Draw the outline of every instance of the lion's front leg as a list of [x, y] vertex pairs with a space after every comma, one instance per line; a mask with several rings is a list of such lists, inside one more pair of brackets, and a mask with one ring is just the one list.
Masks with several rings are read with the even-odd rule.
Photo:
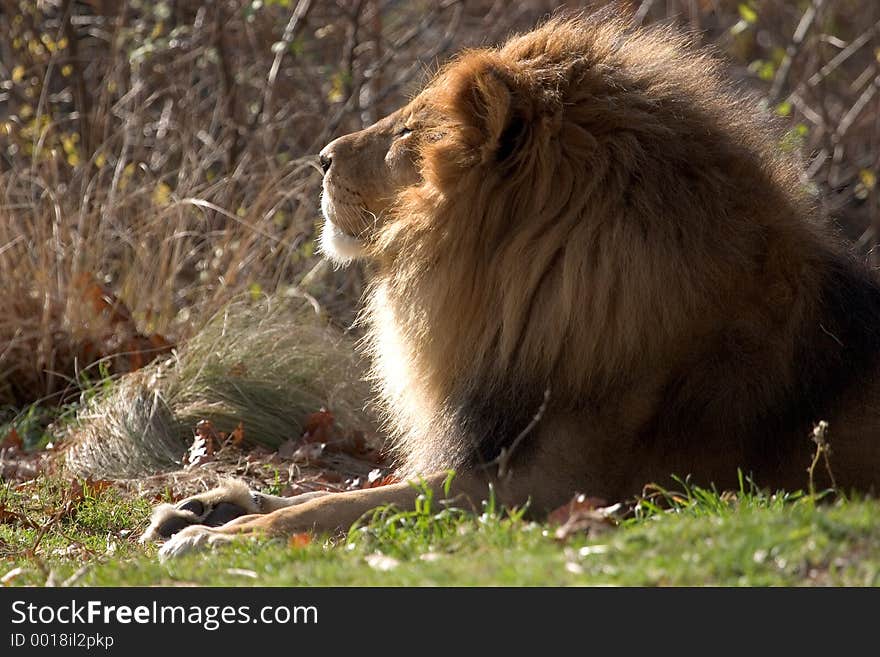
[[235, 480], [227, 480], [219, 487], [184, 499], [176, 504], [160, 504], [153, 511], [150, 524], [140, 538], [141, 543], [167, 539], [190, 526], [218, 527], [242, 517], [273, 512], [278, 509], [299, 504], [328, 493], [319, 491], [287, 498], [269, 495], [250, 490], [243, 482]]
[[[444, 499], [445, 472], [427, 477], [417, 485], [407, 482], [371, 489], [331, 494], [315, 498], [262, 515], [250, 515], [237, 518], [222, 526], [213, 528], [200, 525], [190, 526], [173, 535], [160, 550], [160, 558], [164, 559], [230, 542], [243, 536], [287, 537], [302, 532], [329, 533], [343, 533], [366, 513], [381, 506], [394, 505], [402, 509], [413, 508], [416, 497], [422, 493], [421, 484], [433, 489], [435, 499]], [[483, 476], [463, 475], [454, 479], [450, 496], [457, 505], [474, 510], [479, 509], [479, 503], [488, 493], [487, 481]]]

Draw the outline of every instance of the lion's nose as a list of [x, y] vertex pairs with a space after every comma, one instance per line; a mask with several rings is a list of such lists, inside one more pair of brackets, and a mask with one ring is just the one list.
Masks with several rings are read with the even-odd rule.
[[332, 163], [332, 157], [328, 154], [322, 152], [319, 156], [319, 160], [324, 174], [328, 172]]

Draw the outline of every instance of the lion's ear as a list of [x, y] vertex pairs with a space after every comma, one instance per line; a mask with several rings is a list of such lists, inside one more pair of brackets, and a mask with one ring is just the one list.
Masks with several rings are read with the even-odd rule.
[[481, 162], [496, 157], [502, 147], [503, 138], [513, 120], [513, 99], [508, 80], [509, 74], [498, 62], [482, 54], [466, 56], [458, 62], [445, 82], [446, 109], [456, 121], [461, 132], [458, 136], [474, 154], [478, 154]]

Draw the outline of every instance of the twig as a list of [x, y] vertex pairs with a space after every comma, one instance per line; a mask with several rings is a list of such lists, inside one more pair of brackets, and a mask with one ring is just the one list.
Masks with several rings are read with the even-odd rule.
[[529, 423], [514, 440], [508, 448], [502, 448], [500, 453], [495, 461], [498, 463], [498, 478], [501, 479], [508, 475], [511, 458], [519, 445], [525, 438], [537, 425], [541, 420], [546, 411], [551, 395], [551, 387], [548, 385], [544, 392], [543, 400], [535, 415]]
[[88, 563], [82, 566], [69, 577], [62, 582], [61, 587], [71, 587], [85, 575], [92, 567], [92, 563]]
[[812, 4], [807, 8], [800, 20], [789, 44], [786, 49], [785, 55], [774, 77], [769, 96], [771, 102], [778, 98], [788, 78], [792, 64], [803, 44], [807, 33], [813, 24], [825, 0], [813, 0]]
[[840, 167], [845, 154], [845, 148], [843, 142], [844, 137], [852, 125], [872, 100], [880, 87], [880, 75], [878, 75], [864, 91], [841, 119], [831, 138], [834, 147], [831, 166], [829, 173], [829, 181], [833, 182], [838, 179]]
[[648, 13], [651, 9], [655, 1], [656, 0], [643, 0], [633, 19], [633, 25], [641, 25], [644, 21]]
[[874, 37], [875, 33], [880, 32], [880, 21], [877, 21], [867, 30], [861, 34], [816, 73], [808, 79], [807, 84], [812, 87], [817, 85], [826, 77], [835, 70], [857, 51], [866, 44]]
[[363, 11], [365, 0], [356, 0], [355, 5], [350, 15], [350, 32], [345, 44], [342, 59], [345, 63], [346, 69], [345, 78], [343, 82], [344, 95], [347, 97], [353, 95], [357, 101], [359, 94], [354, 94], [355, 83], [355, 66], [356, 58], [355, 54], [359, 45], [361, 15]]
[[845, 134], [874, 96], [880, 86], [880, 74], [873, 81], [871, 85], [867, 87], [852, 106], [842, 118], [838, 125], [834, 135], [835, 140], [839, 141]]
[[799, 84], [797, 88], [791, 93], [787, 100], [797, 105], [807, 88], [812, 88], [817, 86], [827, 77], [838, 68], [854, 54], [864, 46], [871, 41], [875, 34], [880, 33], [880, 21], [877, 21], [868, 29], [853, 40], [847, 47], [842, 50], [818, 71], [814, 74], [804, 83]]
[[[391, 84], [370, 98], [370, 103], [358, 109], [367, 110], [375, 106], [401, 86], [421, 67], [421, 62], [432, 59], [443, 52], [451, 42], [462, 15], [462, 0], [447, 0], [444, 2], [433, 5], [419, 23], [409, 30], [386, 49], [383, 55], [366, 69], [364, 77], [368, 80], [401, 53], [405, 47], [430, 27], [439, 13], [451, 7], [455, 8], [444, 35], [436, 47], [422, 56]], [[327, 121], [324, 129], [313, 143], [309, 150], [313, 152], [320, 148], [336, 130], [346, 115], [355, 109], [359, 99], [353, 94], [349, 94], [345, 101]]]
[[257, 122], [265, 122], [266, 115], [271, 111], [271, 103], [277, 76], [284, 57], [297, 33], [297, 29], [311, 8], [311, 0], [299, 0], [285, 28], [280, 43], [280, 47], [276, 47], [275, 56], [268, 73], [266, 86], [258, 110], [254, 115], [251, 127], [255, 126]]
[[808, 469], [809, 481], [809, 490], [811, 498], [815, 496], [815, 470], [820, 460], [824, 460], [825, 467], [831, 482], [832, 488], [836, 490], [837, 486], [830, 464], [830, 457], [831, 449], [827, 439], [828, 423], [824, 420], [818, 422], [812, 432], [812, 439], [816, 446], [816, 450], [812, 461]]
[[213, 46], [217, 55], [220, 77], [224, 111], [227, 119], [232, 124], [232, 135], [227, 151], [227, 168], [233, 169], [238, 160], [241, 148], [241, 136], [238, 122], [235, 115], [235, 97], [236, 89], [235, 78], [230, 66], [226, 52], [224, 36], [225, 17], [222, 3], [218, 3], [215, 14], [212, 35]]
[[78, 35], [72, 21], [73, 15], [72, 8], [73, 4], [71, 0], [65, 9], [65, 14], [63, 20], [63, 31], [68, 40], [69, 60], [72, 66], [73, 88], [76, 109], [79, 116], [79, 125], [80, 143], [85, 159], [92, 157], [92, 139], [90, 122], [91, 112], [91, 97], [87, 91], [78, 49]]

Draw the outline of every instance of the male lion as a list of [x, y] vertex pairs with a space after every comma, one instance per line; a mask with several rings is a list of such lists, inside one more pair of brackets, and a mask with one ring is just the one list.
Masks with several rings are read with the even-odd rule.
[[[879, 407], [880, 288], [817, 217], [796, 165], [780, 151], [762, 116], [718, 75], [716, 62], [669, 28], [633, 29], [617, 19], [556, 19], [499, 47], [466, 51], [445, 66], [409, 104], [365, 130], [335, 139], [319, 155], [324, 170], [322, 250], [337, 262], [366, 259], [372, 274], [365, 313], [372, 366], [403, 473], [439, 490], [449, 468], [457, 471], [452, 492], [472, 506], [485, 497], [491, 481], [500, 501], [540, 513], [562, 504], [576, 491], [612, 500], [637, 494], [647, 482], [666, 482], [673, 473], [722, 488], [736, 484], [738, 466], [768, 488], [803, 488], [812, 453], [811, 429], [818, 420], [829, 421], [836, 485], [870, 491], [880, 480]], [[387, 503], [409, 506], [419, 491], [405, 483], [364, 491], [283, 499], [231, 485], [157, 510], [146, 538], [169, 537], [164, 556], [241, 535], [344, 530], [367, 511]]]

